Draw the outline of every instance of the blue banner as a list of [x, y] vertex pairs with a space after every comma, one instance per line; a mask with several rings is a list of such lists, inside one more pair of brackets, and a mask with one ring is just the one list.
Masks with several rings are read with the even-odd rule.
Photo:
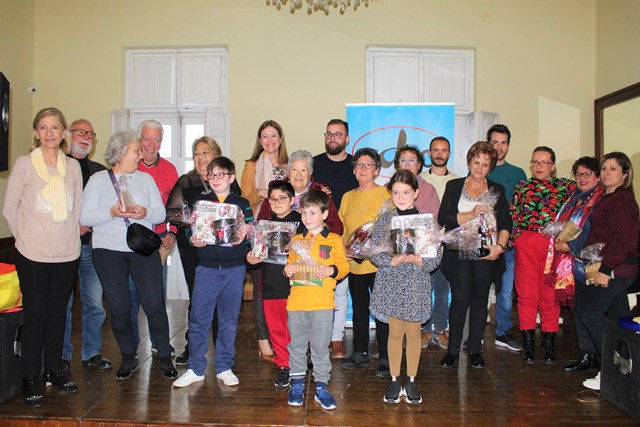
[[[422, 151], [425, 157], [425, 168], [429, 167], [430, 159], [427, 152], [431, 140], [437, 136], [444, 136], [450, 141], [452, 154], [454, 150], [454, 103], [448, 104], [346, 104], [346, 117], [349, 124], [350, 148], [352, 154], [359, 149], [365, 147], [371, 147], [380, 153], [382, 160], [382, 166], [380, 174], [376, 182], [380, 184], [385, 184], [394, 173], [393, 160], [397, 149], [405, 145], [415, 145]], [[453, 169], [454, 156], [449, 159], [449, 168]]]

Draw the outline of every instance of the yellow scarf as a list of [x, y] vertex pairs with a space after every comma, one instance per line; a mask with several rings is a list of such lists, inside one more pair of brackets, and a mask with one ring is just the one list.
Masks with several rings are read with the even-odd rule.
[[55, 223], [65, 222], [68, 218], [68, 211], [65, 178], [67, 174], [67, 165], [66, 158], [63, 152], [59, 149], [56, 165], [57, 175], [50, 176], [47, 165], [45, 163], [41, 148], [39, 147], [31, 151], [31, 161], [34, 168], [40, 178], [47, 184], [41, 191], [42, 196], [52, 207], [52, 218]]

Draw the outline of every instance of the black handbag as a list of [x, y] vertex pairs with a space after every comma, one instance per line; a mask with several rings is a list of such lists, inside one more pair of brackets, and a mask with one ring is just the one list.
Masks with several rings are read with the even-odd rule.
[[[127, 226], [127, 233], [126, 238], [128, 247], [133, 251], [144, 256], [148, 256], [155, 252], [162, 244], [161, 238], [153, 231], [139, 223], [131, 223], [128, 218], [123, 218]], [[120, 197], [120, 190], [117, 188], [116, 183], [115, 176], [112, 170], [109, 170], [109, 174], [114, 186], [119, 201]]]
[[127, 232], [127, 244], [130, 249], [139, 254], [146, 256], [148, 256], [155, 252], [162, 244], [161, 238], [153, 231], [139, 223], [130, 223], [127, 218], [124, 222], [128, 223]]

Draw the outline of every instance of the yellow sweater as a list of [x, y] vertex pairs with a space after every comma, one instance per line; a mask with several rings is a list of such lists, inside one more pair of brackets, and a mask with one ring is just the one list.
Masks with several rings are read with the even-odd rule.
[[290, 311], [310, 311], [330, 309], [334, 309], [334, 291], [337, 281], [345, 277], [349, 271], [349, 267], [340, 235], [331, 232], [325, 227], [321, 233], [315, 236], [299, 234], [293, 238], [288, 260], [289, 264], [303, 259], [294, 250], [296, 240], [315, 239], [311, 249], [310, 255], [319, 265], [336, 265], [338, 273], [335, 278], [329, 277], [323, 279], [322, 286], [292, 286], [286, 309]]
[[[390, 197], [387, 187], [381, 186], [365, 191], [359, 191], [355, 189], [344, 194], [338, 214], [344, 225], [343, 242], [346, 244], [355, 230], [363, 224], [374, 221], [379, 215], [384, 201]], [[350, 272], [354, 274], [363, 274], [374, 273], [378, 270], [368, 259], [359, 264], [354, 261], [349, 261]]]

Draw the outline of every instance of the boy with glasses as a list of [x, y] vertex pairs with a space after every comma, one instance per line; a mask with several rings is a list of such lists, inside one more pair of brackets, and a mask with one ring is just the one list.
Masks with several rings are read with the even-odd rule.
[[[203, 381], [207, 364], [206, 357], [210, 330], [214, 312], [218, 314], [219, 326], [218, 335], [215, 346], [215, 362], [216, 376], [227, 386], [239, 385], [239, 380], [231, 369], [234, 364], [237, 327], [246, 272], [245, 259], [249, 246], [245, 238], [247, 229], [240, 227], [230, 247], [209, 245], [195, 235], [190, 236], [190, 243], [198, 249], [199, 264], [196, 271], [189, 324], [189, 342], [190, 352], [187, 371], [173, 383], [173, 387], [186, 387], [196, 382]], [[231, 185], [235, 180], [235, 165], [230, 159], [220, 156], [210, 162], [207, 169], [207, 176], [212, 192], [200, 196], [200, 200], [210, 200], [216, 202], [237, 205], [244, 218], [245, 223], [252, 222], [253, 216], [249, 202], [231, 191]]]
[[[283, 274], [285, 265], [263, 262], [251, 251], [247, 255], [247, 261], [253, 265], [261, 263], [262, 285], [261, 293], [264, 307], [265, 318], [269, 332], [269, 338], [275, 353], [274, 362], [279, 369], [274, 383], [276, 387], [286, 387], [290, 384], [289, 373], [289, 354], [287, 348], [290, 339], [286, 306], [290, 290], [289, 280]], [[299, 212], [291, 210], [295, 200], [295, 191], [292, 185], [286, 181], [273, 181], [268, 187], [268, 199], [272, 212], [271, 221], [292, 223], [297, 226], [296, 234], [302, 233], [305, 227], [301, 225], [301, 217]]]

